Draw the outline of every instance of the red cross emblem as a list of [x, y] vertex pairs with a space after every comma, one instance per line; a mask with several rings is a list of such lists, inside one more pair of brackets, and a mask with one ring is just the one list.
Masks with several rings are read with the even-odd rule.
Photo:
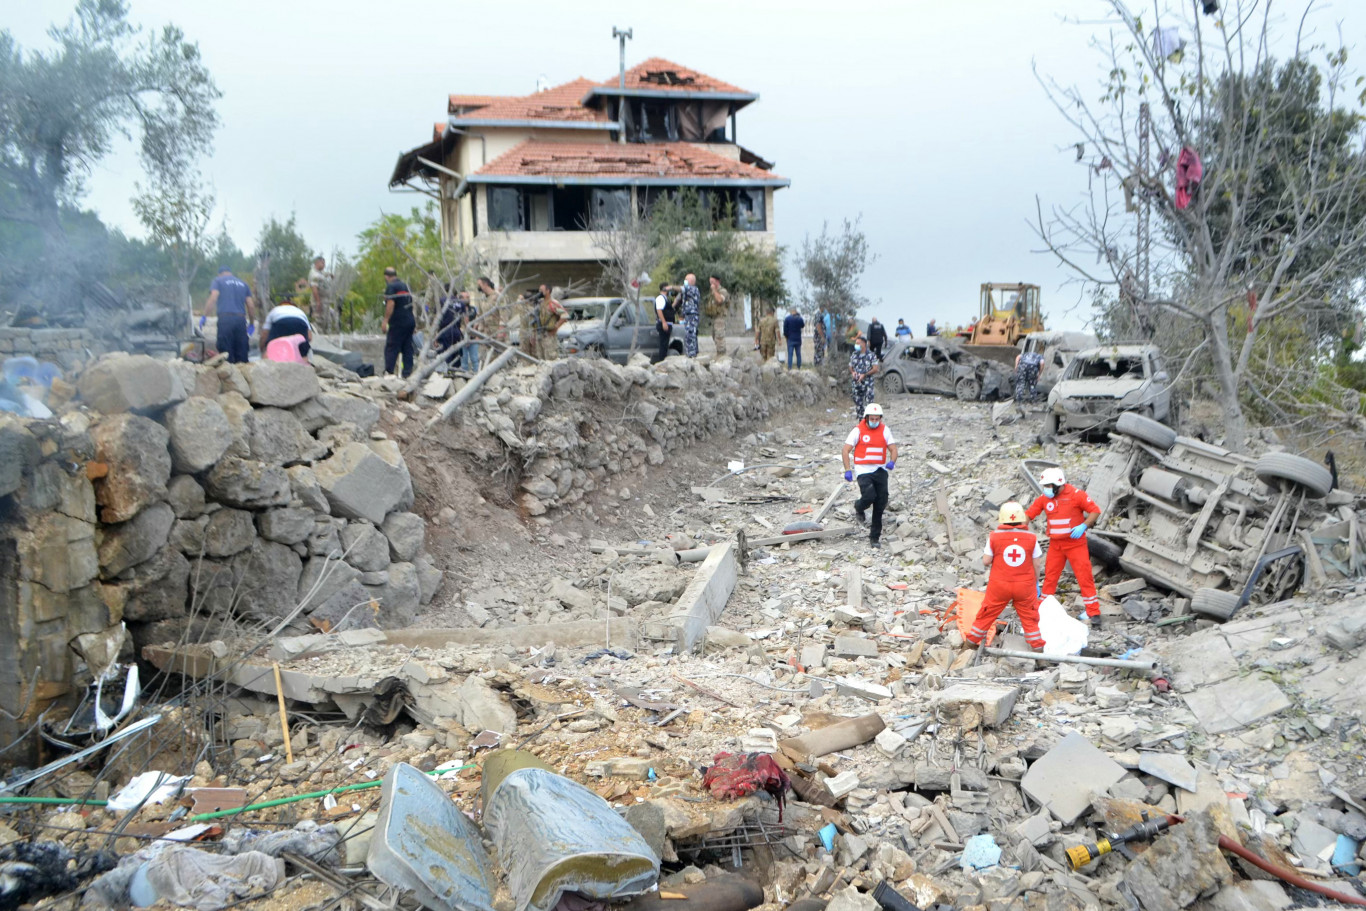
[[1023, 547], [1017, 544], [1011, 544], [1003, 551], [1003, 559], [1007, 565], [1014, 568], [1023, 565], [1026, 559], [1026, 553]]

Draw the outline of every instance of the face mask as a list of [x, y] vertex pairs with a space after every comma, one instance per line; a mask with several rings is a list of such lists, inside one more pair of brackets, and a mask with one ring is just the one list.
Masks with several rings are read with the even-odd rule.
[[1044, 486], [1043, 491], [1044, 495], [1050, 498], [1054, 498], [1056, 496], [1057, 488], [1050, 486]]
[[855, 348], [856, 353], [862, 353], [864, 349], [861, 345], [856, 345]]
[[866, 422], [870, 428], [876, 428], [880, 423], [880, 417], [866, 417]]

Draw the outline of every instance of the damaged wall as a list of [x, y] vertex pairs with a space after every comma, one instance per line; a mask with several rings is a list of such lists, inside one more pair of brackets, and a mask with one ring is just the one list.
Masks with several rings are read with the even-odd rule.
[[60, 329], [54, 328], [42, 328], [0, 327], [0, 356], [31, 356], [41, 361], [51, 361], [66, 369], [76, 366], [85, 356], [93, 341], [91, 333], [83, 328]]
[[685, 358], [667, 358], [658, 370], [650, 367], [646, 356], [637, 354], [626, 367], [605, 360], [563, 359], [542, 367], [523, 366], [493, 377], [466, 412], [467, 418], [498, 437], [523, 459], [519, 504], [532, 517], [574, 503], [598, 488], [609, 475], [664, 463], [667, 452], [717, 439], [732, 442], [743, 428], [763, 422], [783, 410], [817, 404], [826, 389], [826, 379], [811, 371], [786, 371], [775, 363], [761, 366], [755, 359], [725, 359], [709, 364]]
[[72, 692], [90, 679], [74, 664], [70, 645], [78, 636], [126, 623], [136, 645], [179, 639], [194, 617], [277, 623], [303, 602], [295, 627], [407, 626], [435, 593], [442, 576], [425, 553], [425, 521], [410, 512], [414, 490], [398, 445], [373, 429], [382, 414], [376, 391], [335, 367], [269, 363], [207, 366], [117, 353], [95, 362], [60, 388], [79, 392], [48, 397], [57, 418], [43, 421], [0, 415], [0, 515], [8, 545], [0, 561], [14, 563], [0, 591], [6, 626], [0, 692], [9, 706], [22, 705], [39, 667], [38, 697], [24, 719], [0, 719], [0, 742], [14, 739], [51, 700]]

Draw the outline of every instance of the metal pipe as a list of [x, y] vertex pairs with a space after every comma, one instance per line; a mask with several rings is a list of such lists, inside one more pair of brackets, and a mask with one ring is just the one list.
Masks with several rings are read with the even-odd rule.
[[1088, 657], [1076, 655], [1060, 655], [1037, 652], [1021, 651], [989, 647], [984, 649], [986, 654], [997, 657], [1028, 659], [1058, 663], [1070, 663], [1156, 673], [1158, 669], [1157, 662]]

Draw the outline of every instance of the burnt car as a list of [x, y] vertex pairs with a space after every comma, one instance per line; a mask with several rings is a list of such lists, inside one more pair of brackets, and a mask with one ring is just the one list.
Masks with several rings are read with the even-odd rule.
[[1062, 431], [1087, 436], [1100, 436], [1113, 427], [1121, 414], [1133, 412], [1175, 428], [1178, 423], [1177, 404], [1170, 385], [1169, 376], [1159, 348], [1150, 344], [1119, 344], [1092, 348], [1076, 353], [1049, 394], [1043, 436], [1051, 437]]
[[954, 342], [934, 338], [904, 340], [893, 344], [883, 358], [879, 371], [883, 388], [887, 393], [920, 392], [954, 395], [960, 400], [971, 401], [1009, 397], [1011, 393], [1011, 375], [1002, 365], [967, 352]]
[[[1288, 452], [1270, 452], [1255, 458], [1177, 434], [1173, 429], [1134, 412], [1120, 415], [1111, 444], [1086, 483], [1086, 489], [1102, 508], [1102, 517], [1090, 541], [1092, 554], [1153, 585], [1190, 598], [1192, 613], [1227, 621], [1243, 604], [1270, 604], [1289, 597], [1301, 588], [1311, 589], [1362, 571], [1359, 497], [1334, 487], [1334, 473], [1323, 464]], [[1026, 465], [1026, 470], [1036, 476], [1038, 465]]]
[[1036, 386], [1039, 393], [1045, 397], [1060, 380], [1071, 362], [1079, 352], [1097, 347], [1098, 339], [1090, 333], [1062, 330], [1033, 332], [1021, 339], [1016, 345], [1020, 353], [1038, 353], [1042, 358], [1042, 365]]

